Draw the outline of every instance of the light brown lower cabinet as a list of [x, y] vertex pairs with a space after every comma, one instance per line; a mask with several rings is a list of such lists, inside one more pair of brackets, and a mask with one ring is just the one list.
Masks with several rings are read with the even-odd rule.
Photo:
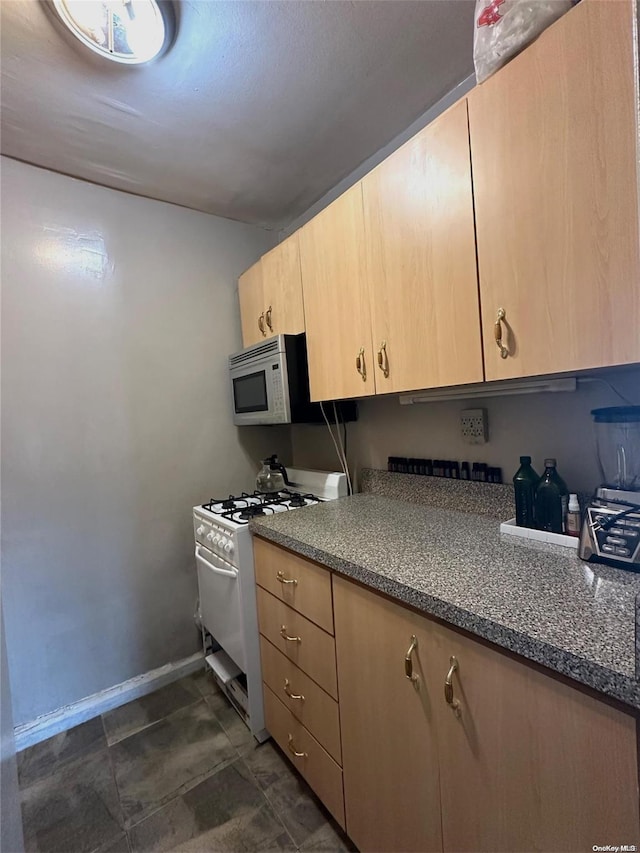
[[[299, 579], [301, 597], [291, 603], [310, 613], [302, 587], [308, 577], [330, 580], [335, 638], [280, 599], [258, 587], [258, 603], [267, 729], [363, 853], [390, 851], [494, 853], [590, 851], [597, 845], [640, 847], [637, 726], [639, 716], [486, 643], [437, 622], [274, 545], [262, 542], [255, 550], [257, 577], [270, 586], [274, 567]], [[330, 606], [329, 589], [321, 585], [325, 609]]]
[[280, 700], [339, 764], [341, 764], [341, 747], [339, 707], [337, 702], [267, 640], [261, 635], [260, 642], [263, 682]]
[[341, 723], [346, 829], [360, 851], [433, 851], [591, 851], [594, 845], [640, 845], [636, 717], [483, 643], [452, 630], [346, 580], [333, 576], [335, 634]]
[[328, 570], [272, 543], [257, 538], [253, 541], [257, 585], [257, 598], [266, 729], [341, 826], [345, 827], [339, 707], [337, 689], [331, 575]]
[[294, 765], [304, 777], [334, 817], [341, 827], [345, 827], [343, 796], [342, 772], [339, 766], [308, 731], [279, 700], [266, 684], [264, 685], [265, 721], [268, 730], [284, 752], [288, 754]]
[[[439, 625], [437, 629], [433, 699], [439, 751], [444, 851], [591, 851], [594, 845], [636, 845], [640, 844], [636, 721], [633, 715], [622, 712], [600, 700], [488, 646]], [[452, 655], [459, 665], [452, 677], [452, 699], [460, 705], [454, 709], [444, 701], [444, 682]]]
[[[432, 626], [429, 621], [334, 575], [334, 611], [339, 688], [346, 820], [348, 834], [360, 851], [442, 851], [437, 747], [433, 722], [433, 699], [429, 693], [425, 662], [429, 661], [429, 650], [434, 642]], [[418, 645], [409, 655], [416, 680], [406, 678], [405, 662], [414, 634]]]

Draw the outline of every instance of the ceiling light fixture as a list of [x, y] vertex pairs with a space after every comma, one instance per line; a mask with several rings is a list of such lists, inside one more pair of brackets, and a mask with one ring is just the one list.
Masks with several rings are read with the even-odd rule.
[[53, 0], [53, 6], [59, 18], [74, 36], [95, 53], [116, 62], [129, 65], [146, 63], [158, 56], [169, 42], [171, 37], [169, 17], [157, 0]]

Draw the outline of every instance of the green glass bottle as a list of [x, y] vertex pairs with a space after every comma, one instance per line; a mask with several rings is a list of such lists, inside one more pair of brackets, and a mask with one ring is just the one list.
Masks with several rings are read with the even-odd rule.
[[556, 471], [556, 459], [545, 459], [545, 471], [537, 487], [535, 497], [535, 518], [537, 529], [560, 534], [564, 532], [564, 523], [568, 502], [568, 488]]
[[518, 526], [531, 528], [535, 526], [534, 506], [535, 500], [535, 491], [540, 478], [531, 465], [531, 456], [520, 456], [521, 465], [513, 478], [516, 509], [516, 522]]

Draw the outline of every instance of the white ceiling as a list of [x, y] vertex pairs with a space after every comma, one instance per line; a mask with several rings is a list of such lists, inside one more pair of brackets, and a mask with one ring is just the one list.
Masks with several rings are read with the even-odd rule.
[[2, 23], [2, 153], [94, 182], [247, 222], [280, 228], [291, 221], [472, 72], [473, 0], [282, 0], [275, 2], [248, 0], [203, 0], [178, 3], [179, 31], [172, 49], [157, 61], [141, 68], [119, 67], [90, 53], [61, 34], [44, 5], [36, 0], [15, 0], [0, 3]]

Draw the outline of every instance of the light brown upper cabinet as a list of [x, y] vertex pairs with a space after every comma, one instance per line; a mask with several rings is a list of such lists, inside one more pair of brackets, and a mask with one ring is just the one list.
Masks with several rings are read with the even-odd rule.
[[298, 334], [305, 331], [298, 231], [262, 257], [262, 269], [263, 299], [267, 336], [282, 334]]
[[243, 346], [247, 347], [265, 339], [267, 335], [264, 320], [262, 273], [262, 263], [258, 261], [240, 276], [238, 282], [238, 289], [241, 319]]
[[322, 211], [299, 231], [311, 399], [315, 401], [372, 395], [375, 391], [374, 369], [369, 306], [365, 269], [364, 227], [361, 184], [359, 182]]
[[240, 277], [238, 283], [243, 339], [243, 346], [248, 346], [278, 334], [298, 334], [305, 331], [301, 276], [298, 232], [272, 249]]
[[[486, 379], [490, 380], [598, 367], [640, 361], [640, 270], [638, 240], [638, 188], [636, 172], [636, 123], [633, 51], [632, 0], [609, 1], [583, 0], [515, 59], [468, 95]], [[498, 309], [505, 309], [505, 320], [498, 326], [506, 357], [502, 357], [493, 334]]]
[[483, 381], [483, 373], [467, 106], [464, 98], [395, 152], [362, 180], [366, 231], [367, 271], [371, 302], [372, 336], [376, 359], [376, 386], [378, 394]]

